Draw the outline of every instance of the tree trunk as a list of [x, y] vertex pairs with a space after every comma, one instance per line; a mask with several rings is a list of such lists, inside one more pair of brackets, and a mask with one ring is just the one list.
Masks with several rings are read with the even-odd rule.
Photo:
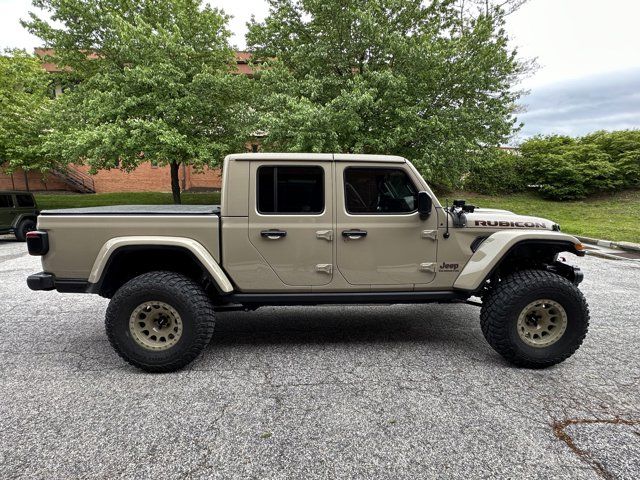
[[181, 196], [179, 178], [179, 165], [181, 164], [176, 161], [172, 161], [170, 165], [171, 175], [171, 187], [173, 196], [174, 204], [181, 204]]

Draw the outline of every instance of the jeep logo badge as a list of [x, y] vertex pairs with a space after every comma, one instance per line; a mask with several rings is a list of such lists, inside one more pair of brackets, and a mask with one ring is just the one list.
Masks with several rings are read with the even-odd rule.
[[442, 264], [440, 264], [438, 268], [440, 273], [441, 272], [455, 272], [459, 271], [459, 264], [457, 263], [448, 263], [443, 261]]

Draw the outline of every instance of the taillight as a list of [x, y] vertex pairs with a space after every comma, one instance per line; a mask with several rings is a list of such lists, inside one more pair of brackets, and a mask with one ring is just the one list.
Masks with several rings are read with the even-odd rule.
[[47, 232], [35, 231], [31, 231], [26, 234], [26, 238], [28, 250], [29, 254], [35, 256], [43, 256], [48, 252], [49, 248], [49, 241]]

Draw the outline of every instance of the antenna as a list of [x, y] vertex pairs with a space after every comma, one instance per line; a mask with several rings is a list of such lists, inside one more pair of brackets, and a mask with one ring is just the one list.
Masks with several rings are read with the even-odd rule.
[[449, 208], [449, 203], [447, 198], [446, 200], [446, 204], [445, 211], [447, 215], [445, 217], [446, 226], [445, 227], [445, 233], [443, 234], [443, 238], [448, 239], [450, 235], [449, 232], [449, 227], [448, 216], [450, 215]]

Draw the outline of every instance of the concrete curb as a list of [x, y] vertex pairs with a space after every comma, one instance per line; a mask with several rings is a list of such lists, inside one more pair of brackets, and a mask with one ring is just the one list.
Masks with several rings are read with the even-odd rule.
[[596, 239], [591, 237], [575, 236], [582, 242], [600, 246], [611, 248], [616, 248], [627, 251], [636, 252], [640, 252], [640, 244], [629, 242], [615, 242], [607, 240]]
[[595, 250], [587, 250], [585, 255], [597, 257], [609, 260], [613, 260], [622, 261], [622, 260], [629, 261], [637, 261], [635, 260], [626, 258], [602, 252]]

